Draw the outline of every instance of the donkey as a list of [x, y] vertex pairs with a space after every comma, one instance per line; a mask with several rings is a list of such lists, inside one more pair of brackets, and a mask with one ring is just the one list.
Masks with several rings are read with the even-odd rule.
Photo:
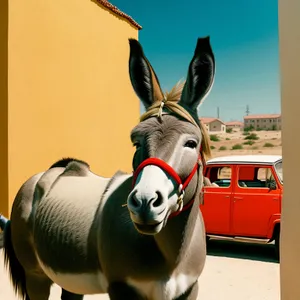
[[131, 140], [136, 149], [132, 162], [133, 174], [127, 174], [119, 171], [111, 178], [104, 178], [92, 172], [88, 163], [74, 158], [65, 158], [58, 161], [45, 171], [32, 176], [21, 186], [14, 201], [9, 221], [2, 217], [1, 226], [4, 230], [4, 257], [15, 291], [23, 300], [49, 300], [50, 287], [54, 282], [62, 288], [61, 300], [83, 300], [83, 295], [107, 293], [112, 300], [196, 300], [198, 291], [198, 279], [204, 268], [206, 256], [205, 228], [199, 207], [203, 181], [203, 166], [210, 152], [208, 135], [199, 120], [197, 109], [212, 87], [215, 74], [215, 60], [209, 37], [198, 38], [185, 83], [178, 84], [169, 92], [163, 93], [159, 81], [138, 40], [130, 39], [129, 74], [134, 91], [147, 110], [131, 133]]

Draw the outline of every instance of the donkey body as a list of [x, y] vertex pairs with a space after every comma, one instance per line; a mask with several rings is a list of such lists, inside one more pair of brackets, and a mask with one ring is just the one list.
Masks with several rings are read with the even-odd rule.
[[197, 108], [212, 86], [215, 71], [214, 58], [208, 37], [198, 40], [183, 91], [179, 85], [168, 94], [162, 94], [159, 82], [138, 41], [130, 39], [129, 71], [133, 88], [147, 110], [140, 123], [132, 130], [131, 139], [136, 149], [133, 161], [134, 174], [118, 172], [111, 178], [103, 178], [93, 173], [87, 163], [76, 159], [63, 159], [55, 163], [46, 171], [32, 176], [20, 189], [13, 204], [10, 220], [0, 219], [0, 225], [4, 230], [4, 245], [5, 261], [9, 268], [14, 288], [24, 300], [48, 300], [51, 286], [54, 282], [62, 288], [61, 299], [83, 299], [83, 295], [108, 293], [111, 300], [132, 299], [162, 300], [197, 299], [198, 279], [204, 267], [206, 254], [205, 230], [199, 206], [203, 180], [202, 171], [204, 156], [209, 154], [208, 139], [198, 120]]

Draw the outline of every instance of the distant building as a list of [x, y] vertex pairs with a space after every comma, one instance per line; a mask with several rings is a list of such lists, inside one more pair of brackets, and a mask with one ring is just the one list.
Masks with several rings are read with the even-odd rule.
[[229, 121], [231, 122], [226, 122], [225, 125], [226, 125], [226, 129], [240, 129], [240, 130], [244, 127], [244, 123], [239, 121]]
[[226, 126], [224, 122], [217, 118], [209, 118], [203, 117], [205, 118], [200, 118], [201, 123], [206, 126], [207, 131], [210, 132], [226, 132]]
[[255, 130], [281, 130], [281, 114], [263, 114], [259, 115], [252, 115], [244, 116], [244, 127], [247, 128], [251, 126], [253, 126]]

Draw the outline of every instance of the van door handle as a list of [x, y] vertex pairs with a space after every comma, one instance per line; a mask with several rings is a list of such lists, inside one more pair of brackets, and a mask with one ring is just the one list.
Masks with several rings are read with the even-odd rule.
[[234, 199], [238, 200], [242, 200], [244, 198], [242, 197], [234, 197]]
[[225, 195], [224, 198], [230, 198], [230, 196], [229, 195]]

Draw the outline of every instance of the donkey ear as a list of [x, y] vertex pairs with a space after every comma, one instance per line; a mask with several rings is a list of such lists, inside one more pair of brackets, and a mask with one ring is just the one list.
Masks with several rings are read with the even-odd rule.
[[201, 102], [209, 92], [213, 84], [215, 72], [215, 60], [213, 52], [210, 44], [210, 40], [209, 36], [202, 38], [198, 38], [196, 48], [192, 59], [189, 66], [186, 82], [182, 92], [181, 98], [178, 104], [186, 107], [194, 111], [197, 111], [197, 108]]
[[142, 47], [138, 41], [134, 39], [129, 39], [130, 51], [129, 65], [129, 69], [130, 79], [133, 87], [137, 95], [140, 99], [144, 105], [146, 109], [150, 106], [156, 101], [162, 100], [164, 96], [162, 91], [157, 77], [151, 65], [145, 56]]

